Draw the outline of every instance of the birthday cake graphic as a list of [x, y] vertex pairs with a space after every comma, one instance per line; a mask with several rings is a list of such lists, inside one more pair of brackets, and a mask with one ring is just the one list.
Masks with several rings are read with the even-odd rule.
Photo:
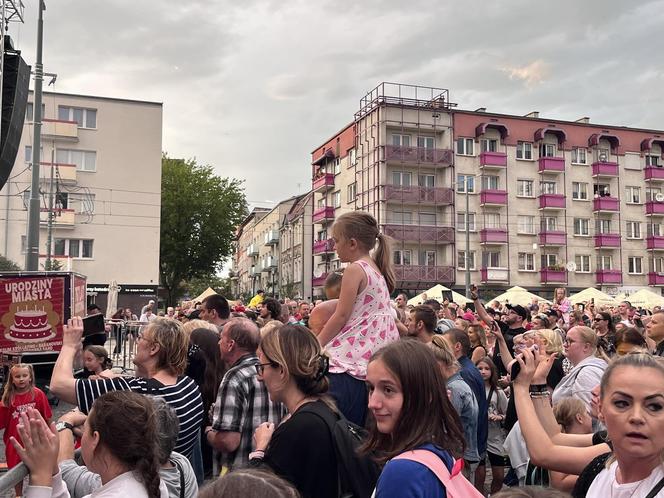
[[35, 306], [37, 307], [20, 306], [14, 311], [13, 321], [4, 334], [6, 338], [18, 342], [40, 342], [51, 338], [55, 336], [54, 330], [49, 318], [49, 311], [44, 307]]

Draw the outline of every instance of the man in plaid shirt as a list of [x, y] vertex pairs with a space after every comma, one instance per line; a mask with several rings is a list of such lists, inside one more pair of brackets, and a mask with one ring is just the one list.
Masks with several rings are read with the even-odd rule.
[[216, 450], [215, 459], [215, 475], [246, 465], [249, 460], [249, 454], [252, 450], [252, 440], [255, 429], [263, 422], [269, 422], [277, 425], [283, 416], [284, 410], [281, 404], [271, 402], [266, 387], [257, 377], [257, 366], [259, 362], [256, 352], [260, 341], [260, 333], [256, 324], [247, 318], [232, 318], [222, 329], [219, 345], [222, 358], [229, 367], [221, 382], [213, 409], [213, 424], [205, 429], [205, 435], [210, 445]]

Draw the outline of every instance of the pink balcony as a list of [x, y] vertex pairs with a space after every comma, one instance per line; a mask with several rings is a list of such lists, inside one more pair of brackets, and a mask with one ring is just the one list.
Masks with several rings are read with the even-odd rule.
[[618, 163], [610, 162], [599, 161], [592, 163], [592, 177], [617, 177], [619, 169], [618, 167]]
[[567, 283], [567, 273], [565, 270], [545, 268], [540, 271], [540, 282], [543, 284], [563, 284]]
[[619, 199], [612, 197], [598, 197], [593, 200], [593, 212], [619, 212]]
[[392, 162], [423, 164], [431, 164], [437, 166], [445, 167], [450, 166], [453, 162], [454, 154], [452, 150], [448, 149], [444, 149], [417, 147], [406, 147], [390, 145], [385, 145], [385, 161]]
[[323, 287], [327, 278], [328, 274], [329, 273], [325, 273], [321, 275], [322, 276], [312, 278], [312, 286], [315, 287]]
[[543, 157], [539, 159], [539, 173], [553, 173], [557, 174], [565, 171], [565, 159], [562, 157]]
[[485, 268], [481, 268], [481, 283], [489, 283], [498, 282], [503, 283], [509, 281], [509, 270], [505, 268], [487, 268], [483, 267]]
[[480, 154], [480, 168], [505, 168], [507, 165], [507, 154], [500, 152], [484, 152]]
[[664, 236], [650, 236], [646, 238], [647, 245], [647, 249], [652, 250], [664, 250]]
[[538, 196], [539, 202], [539, 209], [565, 209], [566, 205], [566, 200], [565, 195], [561, 194], [542, 194]]
[[622, 272], [619, 270], [598, 270], [596, 273], [596, 282], [599, 284], [622, 284]]
[[334, 220], [335, 216], [335, 208], [327, 206], [329, 207], [324, 207], [316, 209], [313, 213], [312, 219], [313, 223], [325, 223]]
[[646, 204], [646, 215], [664, 215], [664, 202], [648, 201]]
[[453, 189], [438, 187], [421, 187], [417, 186], [405, 187], [390, 185], [384, 186], [385, 197], [387, 201], [407, 202], [416, 203], [432, 203], [438, 205], [450, 205], [454, 204], [455, 193]]
[[556, 231], [548, 230], [546, 231], [541, 231], [539, 234], [539, 246], [562, 246], [566, 245], [566, 231]]
[[648, 285], [653, 286], [664, 286], [664, 274], [660, 273], [650, 272], [648, 274]]
[[483, 244], [506, 244], [508, 241], [508, 235], [506, 229], [494, 228], [486, 228], [481, 230], [480, 231], [480, 242]]
[[312, 187], [313, 191], [323, 193], [334, 188], [335, 184], [334, 177], [334, 173], [326, 173], [315, 179], [314, 178]]
[[644, 168], [645, 181], [655, 182], [659, 182], [664, 181], [664, 167], [657, 167], [649, 166]]
[[453, 243], [455, 238], [454, 229], [451, 227], [442, 227], [398, 224], [385, 224], [382, 231], [387, 235], [399, 241], [414, 241], [426, 243]]
[[485, 189], [480, 192], [480, 205], [492, 205], [501, 206], [507, 204], [507, 192], [503, 190], [489, 189]]
[[594, 236], [595, 244], [595, 248], [619, 248], [621, 245], [621, 238], [619, 234], [599, 234]]
[[320, 240], [313, 243], [312, 251], [314, 255], [329, 253], [334, 252], [334, 243], [333, 239], [328, 239], [326, 240]]
[[418, 289], [427, 288], [435, 284], [442, 283], [451, 284], [455, 282], [455, 271], [454, 267], [446, 266], [407, 265], [395, 265], [394, 268], [398, 288], [409, 289]]

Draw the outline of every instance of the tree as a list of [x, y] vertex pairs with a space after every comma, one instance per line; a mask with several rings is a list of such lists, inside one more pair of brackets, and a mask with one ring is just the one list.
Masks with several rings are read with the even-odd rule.
[[199, 295], [209, 287], [219, 294], [229, 299], [233, 298], [232, 283], [229, 277], [221, 277], [217, 275], [196, 277], [186, 281], [183, 285], [185, 293], [189, 295], [190, 299]]
[[247, 205], [242, 180], [223, 178], [215, 175], [211, 166], [197, 164], [194, 158], [188, 160], [169, 158], [165, 153], [162, 158], [162, 190], [160, 248], [160, 280], [167, 293], [167, 303], [172, 306], [185, 290], [184, 281], [215, 275], [230, 255], [236, 228], [247, 215]]
[[0, 255], [0, 271], [20, 271], [21, 269], [19, 265], [13, 261], [9, 259], [4, 256]]

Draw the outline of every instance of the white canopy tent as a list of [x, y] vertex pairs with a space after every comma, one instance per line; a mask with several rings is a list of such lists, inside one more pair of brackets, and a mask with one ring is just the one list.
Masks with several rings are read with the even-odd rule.
[[[439, 284], [408, 300], [408, 305], [419, 305], [427, 299], [435, 299], [439, 301], [443, 301], [443, 291], [450, 291], [450, 289], [440, 284]], [[462, 304], [471, 302], [471, 300], [452, 290], [452, 301], [458, 304]]]
[[664, 307], [664, 297], [661, 295], [654, 292], [649, 289], [642, 289], [628, 296], [624, 299], [628, 301], [632, 304], [632, 306], [645, 308], [647, 309], [651, 309], [655, 306], [659, 306]]
[[593, 299], [595, 305], [602, 306], [614, 306], [618, 305], [619, 301], [607, 294], [593, 287], [590, 287], [568, 297], [572, 305], [579, 303], [584, 303]]
[[513, 305], [519, 304], [517, 305], [527, 306], [531, 304], [534, 298], [541, 302], [551, 303], [550, 301], [530, 292], [523, 288], [518, 286], [514, 286], [498, 296], [486, 302], [496, 301], [502, 304], [506, 302]]
[[192, 300], [195, 302], [201, 302], [207, 297], [212, 295], [217, 294], [212, 288], [208, 287], [205, 291], [195, 298]]

